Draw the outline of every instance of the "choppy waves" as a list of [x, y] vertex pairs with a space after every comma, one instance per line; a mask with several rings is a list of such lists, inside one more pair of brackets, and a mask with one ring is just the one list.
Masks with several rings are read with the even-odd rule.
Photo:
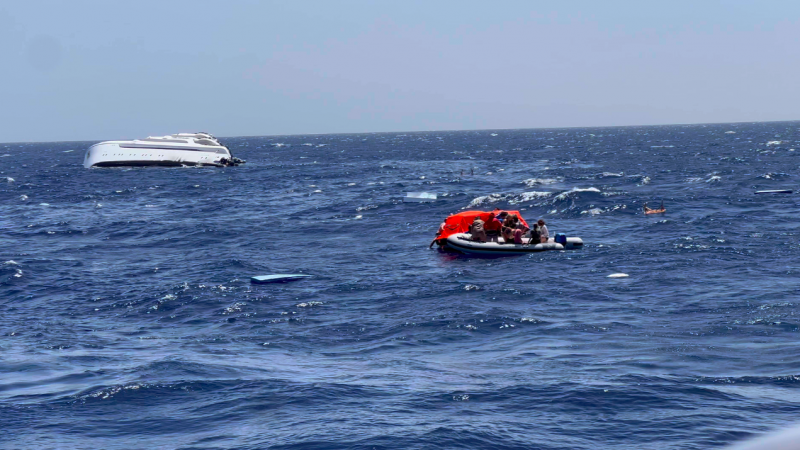
[[[798, 399], [796, 266], [800, 254], [793, 196], [754, 196], [754, 190], [795, 186], [796, 123], [689, 126], [232, 138], [222, 140], [248, 164], [226, 169], [83, 169], [82, 150], [92, 143], [14, 144], [1, 151], [14, 156], [0, 159], [2, 239], [0, 341], [0, 422], [9, 448], [265, 448], [436, 448], [715, 448], [795, 419]], [[587, 245], [582, 251], [540, 253], [504, 259], [469, 258], [428, 248], [444, 217], [463, 209], [519, 209], [526, 219], [546, 218], [550, 232], [582, 237]], [[248, 277], [272, 273], [304, 273], [313, 277], [293, 283], [253, 286]], [[436, 192], [435, 203], [403, 203], [405, 193]], [[645, 204], [665, 204], [666, 213], [645, 216]]]

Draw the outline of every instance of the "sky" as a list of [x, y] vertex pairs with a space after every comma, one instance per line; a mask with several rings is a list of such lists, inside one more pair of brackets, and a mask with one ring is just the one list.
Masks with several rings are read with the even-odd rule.
[[797, 120], [800, 101], [800, 1], [580, 1], [560, 2], [531, 0], [494, 2], [465, 0], [337, 1], [200, 1], [196, 0], [62, 1], [0, 1], [0, 142], [29, 142], [124, 139], [202, 130], [221, 137], [304, 134], [642, 125]]

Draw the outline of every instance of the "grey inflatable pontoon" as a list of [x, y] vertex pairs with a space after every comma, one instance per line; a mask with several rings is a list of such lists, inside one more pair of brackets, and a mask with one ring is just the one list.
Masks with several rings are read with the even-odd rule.
[[[445, 247], [464, 253], [471, 254], [498, 255], [508, 255], [530, 253], [554, 250], [569, 250], [580, 249], [584, 246], [582, 239], [578, 237], [567, 237], [565, 242], [561, 243], [556, 242], [554, 238], [550, 238], [547, 243], [538, 243], [531, 245], [526, 243], [521, 244], [505, 243], [502, 238], [497, 238], [497, 241], [484, 242], [472, 241], [470, 233], [459, 233], [449, 236], [446, 240]], [[523, 239], [524, 243], [529, 239]]]

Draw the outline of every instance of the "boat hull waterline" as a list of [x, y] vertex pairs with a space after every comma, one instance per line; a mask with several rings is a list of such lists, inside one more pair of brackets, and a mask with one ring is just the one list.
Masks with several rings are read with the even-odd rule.
[[581, 238], [577, 237], [567, 237], [564, 244], [558, 243], [552, 238], [546, 243], [538, 243], [531, 245], [527, 243], [520, 244], [504, 243], [500, 237], [498, 241], [484, 242], [472, 241], [470, 233], [458, 233], [450, 236], [446, 239], [444, 247], [464, 253], [469, 254], [496, 255], [515, 255], [555, 250], [574, 250], [583, 248], [583, 242]]

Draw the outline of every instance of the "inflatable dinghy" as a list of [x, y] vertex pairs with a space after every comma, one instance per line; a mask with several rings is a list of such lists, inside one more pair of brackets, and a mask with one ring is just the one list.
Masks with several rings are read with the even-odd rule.
[[468, 254], [499, 255], [509, 255], [539, 252], [553, 250], [568, 250], [581, 249], [583, 245], [582, 239], [578, 237], [567, 237], [560, 239], [563, 242], [556, 242], [555, 238], [550, 238], [547, 243], [539, 243], [529, 244], [527, 239], [523, 239], [524, 244], [505, 243], [502, 238], [497, 238], [497, 241], [484, 242], [473, 241], [470, 233], [459, 233], [448, 236], [443, 247]]

